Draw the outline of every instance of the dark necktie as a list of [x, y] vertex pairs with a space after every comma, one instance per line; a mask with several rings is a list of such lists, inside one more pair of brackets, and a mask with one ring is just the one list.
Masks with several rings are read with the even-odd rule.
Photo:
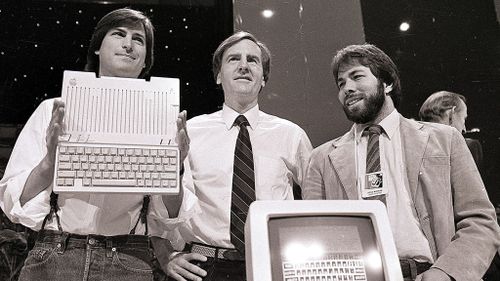
[[[379, 125], [371, 125], [364, 130], [368, 133], [369, 138], [368, 139], [366, 161], [366, 174], [372, 173], [381, 172], [380, 158], [379, 141], [379, 137], [383, 131], [383, 128]], [[365, 198], [368, 200], [379, 200], [386, 204], [386, 195], [378, 195]], [[367, 181], [366, 184], [370, 184]]]
[[243, 115], [239, 115], [232, 126], [239, 126], [240, 128], [235, 148], [235, 153], [233, 169], [233, 180], [231, 206], [231, 228], [231, 241], [234, 246], [243, 253], [245, 248], [244, 239], [244, 226], [250, 204], [255, 200], [255, 185], [254, 168], [252, 148], [248, 132], [246, 128], [249, 124], [247, 120]]

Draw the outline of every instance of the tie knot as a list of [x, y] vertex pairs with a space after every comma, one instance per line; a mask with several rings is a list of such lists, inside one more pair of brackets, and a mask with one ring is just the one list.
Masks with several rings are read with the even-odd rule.
[[240, 127], [243, 126], [248, 126], [250, 125], [248, 121], [244, 115], [239, 115], [235, 120], [233, 126], [235, 125]]
[[373, 134], [380, 135], [381, 135], [384, 130], [380, 125], [371, 125], [364, 130], [370, 135], [375, 135]]

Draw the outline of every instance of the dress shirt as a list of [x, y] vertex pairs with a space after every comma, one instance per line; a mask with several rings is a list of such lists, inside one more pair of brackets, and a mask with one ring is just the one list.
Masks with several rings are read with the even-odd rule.
[[[225, 104], [222, 110], [208, 115], [203, 115], [190, 119], [187, 123], [187, 128], [190, 139], [190, 147], [189, 154], [185, 162], [185, 171], [183, 182], [185, 189], [192, 189], [198, 198], [202, 212], [198, 215], [193, 217], [181, 230], [182, 236], [186, 242], [194, 241], [221, 247], [233, 247], [230, 241], [230, 217], [234, 154], [236, 140], [240, 128], [232, 125], [239, 114]], [[255, 171], [255, 191], [257, 200], [293, 200], [292, 186], [294, 181], [301, 185], [312, 149], [312, 145], [305, 132], [297, 125], [289, 121], [261, 112], [257, 105], [243, 114], [249, 122], [248, 130], [252, 146]]]
[[[44, 217], [50, 212], [50, 194], [52, 190], [52, 185], [41, 192], [22, 206], [19, 201], [26, 181], [33, 169], [37, 166], [47, 153], [46, 142], [46, 131], [50, 122], [54, 99], [50, 99], [42, 102], [32, 115], [25, 125], [16, 142], [4, 175], [0, 182], [0, 206], [9, 219], [13, 222], [22, 224], [34, 230], [40, 230]], [[138, 220], [143, 201], [143, 195], [120, 194], [62, 193], [58, 197], [59, 215], [63, 231], [79, 234], [117, 235], [128, 234]], [[151, 235], [166, 237], [168, 230], [172, 229], [189, 218], [197, 208], [197, 201], [195, 196], [188, 191], [184, 193], [184, 200], [181, 207], [182, 216], [171, 219], [160, 195], [151, 196], [148, 214], [148, 228]], [[44, 228], [57, 230], [56, 220], [52, 220]], [[139, 222], [135, 234], [144, 234], [144, 226]]]
[[[386, 201], [389, 219], [394, 237], [397, 250], [400, 258], [412, 258], [418, 261], [424, 262], [432, 262], [432, 256], [428, 242], [420, 227], [415, 211], [415, 206], [410, 198], [405, 165], [403, 159], [403, 150], [399, 126], [400, 122], [400, 116], [396, 109], [378, 124], [385, 130], [379, 137], [380, 149], [380, 158], [381, 168], [383, 175], [383, 184], [388, 187], [388, 192], [386, 196]], [[366, 158], [368, 135], [362, 132], [368, 125], [355, 124], [357, 150], [357, 179], [360, 197], [365, 184]]]

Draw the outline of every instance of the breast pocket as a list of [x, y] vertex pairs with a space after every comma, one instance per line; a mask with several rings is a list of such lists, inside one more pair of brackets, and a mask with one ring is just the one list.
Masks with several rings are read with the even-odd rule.
[[449, 157], [444, 156], [440, 157], [432, 157], [424, 158], [419, 174], [419, 185], [428, 189], [432, 189], [433, 196], [438, 200], [447, 200], [442, 202], [446, 202], [451, 199], [450, 186], [451, 186], [450, 179], [450, 161]]
[[291, 189], [292, 185], [291, 174], [288, 170], [283, 160], [264, 156], [257, 156], [256, 159], [255, 173], [256, 179], [256, 191], [257, 199], [262, 200], [283, 200], [293, 196]]

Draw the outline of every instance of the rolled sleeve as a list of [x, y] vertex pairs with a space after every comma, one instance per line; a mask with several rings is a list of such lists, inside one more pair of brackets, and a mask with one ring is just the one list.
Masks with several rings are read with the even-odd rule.
[[[43, 191], [22, 206], [21, 207], [20, 198], [23, 188], [25, 182], [31, 171], [27, 171], [13, 178], [11, 178], [5, 183], [5, 189], [2, 200], [2, 208], [9, 219], [14, 223], [19, 223], [34, 230], [39, 230], [44, 219], [50, 208], [49, 202], [50, 192], [46, 190]], [[2, 185], [0, 188], [4, 188]], [[20, 188], [14, 188], [16, 187], [22, 187]]]
[[53, 103], [53, 99], [43, 101], [35, 111], [25, 125], [16, 142], [4, 175], [0, 182], [0, 206], [9, 219], [13, 222], [22, 224], [27, 227], [37, 230], [40, 228], [44, 218], [50, 209], [49, 202], [51, 187], [46, 189], [27, 202], [22, 207], [19, 200], [23, 191], [25, 183], [33, 169], [40, 163], [46, 153], [45, 133], [49, 123]]
[[184, 191], [183, 201], [180, 207], [179, 214], [176, 218], [170, 218], [168, 211], [163, 201], [161, 196], [152, 196], [152, 204], [149, 215], [152, 218], [153, 222], [150, 233], [151, 235], [160, 237], [167, 238], [169, 231], [172, 231], [181, 225], [185, 223], [191, 218], [195, 215], [201, 212], [197, 197], [189, 190]]

